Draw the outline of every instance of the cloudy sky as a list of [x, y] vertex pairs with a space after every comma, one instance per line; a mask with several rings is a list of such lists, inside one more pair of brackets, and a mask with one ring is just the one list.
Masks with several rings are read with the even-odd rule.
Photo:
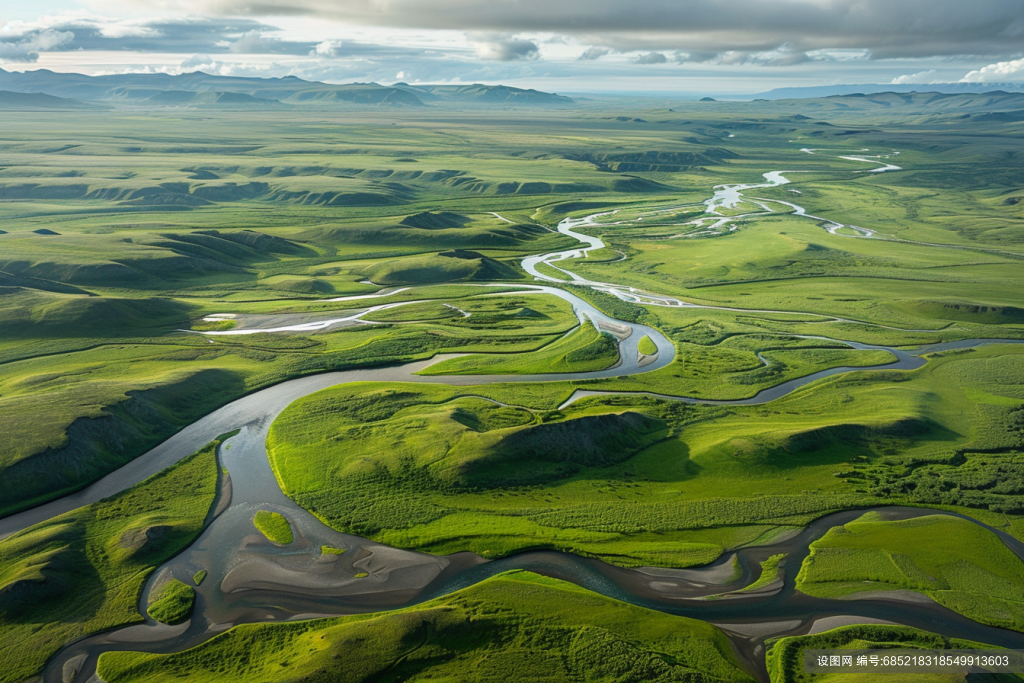
[[93, 74], [147, 71], [177, 73], [199, 70], [227, 75], [295, 76], [331, 82], [472, 82], [499, 83], [564, 92], [757, 93], [774, 87], [847, 83], [1024, 82], [1024, 0], [34, 0], [0, 0], [0, 69], [17, 70], [44, 68]]

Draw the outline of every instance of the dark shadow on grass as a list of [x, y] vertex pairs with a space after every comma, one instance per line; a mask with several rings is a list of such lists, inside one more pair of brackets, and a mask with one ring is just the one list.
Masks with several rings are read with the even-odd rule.
[[937, 442], [954, 443], [963, 439], [961, 435], [930, 419], [917, 417], [902, 419], [883, 425], [842, 424], [825, 426], [799, 432], [775, 439], [768, 436], [731, 440], [722, 446], [723, 455], [733, 457], [751, 466], [787, 470], [813, 465], [840, 464], [864, 457], [871, 459], [903, 452], [924, 442]]

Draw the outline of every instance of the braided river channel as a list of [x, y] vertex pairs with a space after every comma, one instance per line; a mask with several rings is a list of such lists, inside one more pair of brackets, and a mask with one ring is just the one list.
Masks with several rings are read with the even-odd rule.
[[[564, 288], [543, 284], [498, 284], [507, 293], [555, 295], [571, 303], [580, 321], [588, 320], [619, 338], [620, 363], [602, 371], [535, 375], [426, 376], [414, 374], [453, 355], [402, 365], [317, 374], [283, 382], [233, 401], [192, 424], [148, 452], [81, 491], [0, 520], [0, 538], [124, 490], [187, 457], [224, 433], [241, 430], [219, 446], [218, 458], [225, 475], [207, 528], [191, 546], [154, 572], [139, 600], [144, 607], [153, 586], [171, 576], [186, 582], [198, 570], [207, 569], [190, 621], [170, 627], [153, 621], [94, 635], [68, 645], [50, 661], [43, 676], [47, 683], [96, 681], [96, 659], [104, 651], [123, 650], [168, 653], [190, 648], [237, 624], [383, 611], [413, 605], [467, 587], [507, 570], [522, 569], [568, 581], [613, 598], [660, 611], [709, 621], [723, 629], [751, 674], [765, 682], [764, 645], [765, 638], [817, 632], [852, 623], [898, 623], [945, 635], [1024, 650], [1024, 633], [984, 626], [915, 593], [867, 594], [857, 601], [813, 598], [794, 590], [794, 578], [813, 541], [835, 526], [854, 520], [867, 510], [846, 511], [828, 515], [768, 545], [738, 549], [707, 566], [689, 569], [645, 568], [623, 569], [593, 559], [552, 551], [531, 551], [492, 561], [468, 552], [442, 557], [395, 548], [332, 530], [283, 494], [269, 464], [265, 444], [270, 424], [291, 402], [327, 387], [361, 381], [419, 382], [469, 386], [493, 383], [582, 380], [633, 375], [663, 368], [674, 360], [675, 346], [657, 329], [612, 318]], [[525, 258], [522, 267], [538, 280], [591, 287], [643, 305], [700, 307], [679, 299], [579, 277], [557, 264], [606, 246], [600, 238], [576, 232], [610, 213], [562, 220], [557, 231], [580, 240], [577, 248]], [[744, 400], [714, 401], [677, 396], [658, 396], [667, 400], [724, 405], [768, 403], [822, 377], [851, 371], [910, 370], [924, 366], [926, 353], [1020, 340], [966, 339], [908, 350], [830, 339], [857, 349], [884, 349], [896, 357], [892, 363], [869, 367], [836, 367], [786, 382]], [[786, 184], [785, 171], [765, 173], [765, 183], [719, 186], [705, 205], [708, 216], [691, 222], [700, 230], [730, 231], [751, 214], [724, 216], [716, 213], [746, 200], [742, 192]], [[376, 305], [332, 319], [236, 329], [215, 334], [310, 332], [353, 321], [382, 309], [416, 302]], [[253, 514], [260, 509], [282, 512], [292, 524], [296, 541], [283, 547], [270, 542], [252, 526]], [[758, 577], [760, 561], [787, 552], [778, 581], [757, 591], [707, 600], [750, 584]], [[788, 201], [753, 199], [768, 215], [774, 202], [788, 213], [817, 220], [829, 233], [848, 226], [860, 237], [872, 238], [873, 232], [815, 217]], [[874, 509], [889, 520], [952, 513], [928, 509], [885, 506]], [[1024, 545], [999, 529], [992, 530], [1024, 561]], [[657, 344], [658, 354], [641, 357], [636, 346], [645, 334]], [[577, 390], [563, 406], [585, 396], [629, 393]], [[347, 550], [339, 556], [320, 553], [322, 544]], [[561, 280], [539, 269], [542, 264], [567, 276]], [[739, 582], [733, 582], [733, 561], [743, 570]], [[884, 161], [885, 165], [867, 172], [900, 170]], [[373, 299], [373, 295], [343, 300]]]

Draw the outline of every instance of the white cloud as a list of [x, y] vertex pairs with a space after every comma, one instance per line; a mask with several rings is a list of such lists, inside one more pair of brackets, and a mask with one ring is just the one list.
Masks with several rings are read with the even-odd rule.
[[891, 84], [897, 85], [910, 84], [930, 84], [940, 82], [937, 78], [939, 71], [932, 69], [911, 74], [906, 74], [892, 79]]
[[[770, 88], [829, 83], [888, 83], [893, 79], [954, 82], [971, 70], [964, 80], [1022, 80], [1004, 71], [1018, 67], [1024, 30], [1005, 17], [993, 19], [1001, 36], [1018, 35], [1017, 45], [1004, 49], [976, 26], [948, 43], [964, 38], [966, 55], [991, 54], [980, 62], [978, 56], [887, 59], [884, 54], [888, 33], [834, 32], [828, 17], [839, 4], [876, 6], [876, 0], [735, 0], [737, 10], [727, 17], [709, 11], [719, 0], [646, 0], [644, 13], [627, 0], [518, 0], [512, 3], [482, 3], [465, 0], [248, 0], [108, 0], [123, 10], [104, 17], [89, 11], [70, 11], [31, 18], [19, 12], [24, 21], [0, 22], [0, 59], [11, 63], [6, 70], [48, 69], [89, 73], [147, 69], [179, 73], [183, 59], [194, 69], [220, 73], [259, 73], [333, 81], [499, 82], [559, 91], [618, 90], [660, 90], [706, 94], [759, 92]], [[952, 0], [884, 0], [886, 12], [917, 3], [924, 25], [905, 26], [888, 15], [873, 24], [893, 29], [893, 41], [912, 49], [946, 39], [941, 29], [947, 15], [927, 7], [931, 1], [946, 8]], [[364, 23], [346, 14], [362, 4], [375, 14]], [[313, 11], [270, 13], [279, 4], [309, 5]], [[793, 3], [806, 6], [781, 29], [778, 24]], [[1002, 3], [1008, 0], [979, 0], [973, 15], [990, 14], [987, 3]], [[83, 2], [96, 9], [107, 0], [42, 0], [43, 8], [51, 2]], [[73, 39], [49, 51], [53, 36], [73, 34]], [[504, 11], [521, 5], [539, 10], [502, 17]], [[230, 3], [245, 10], [221, 16], [213, 14]], [[175, 13], [173, 5], [190, 3], [196, 14]], [[548, 15], [561, 4], [566, 21]], [[959, 16], [956, 21], [969, 27], [970, 17]], [[145, 12], [156, 3], [163, 5], [159, 11]], [[642, 56], [655, 65], [635, 63]], [[992, 45], [975, 47], [983, 38]], [[849, 19], [859, 25], [863, 15]], [[642, 24], [657, 19], [656, 27]]]
[[336, 57], [342, 45], [342, 41], [338, 40], [326, 40], [318, 43], [314, 50], [310, 52], [310, 56], [319, 57]]
[[820, 50], [811, 50], [806, 53], [810, 60], [815, 61], [845, 62], [854, 61], [861, 61], [870, 59], [873, 56], [869, 50], [859, 49], [824, 49]]
[[230, 51], [237, 54], [255, 54], [271, 52], [276, 41], [272, 39], [264, 37], [260, 31], [256, 30], [252, 30], [245, 33], [235, 42], [228, 47]]
[[175, 68], [160, 69], [166, 73], [177, 74], [194, 72], [199, 71], [207, 74], [223, 76], [251, 76], [264, 77], [280, 72], [283, 66], [275, 62], [261, 63], [242, 61], [221, 61], [208, 55], [196, 54], [184, 60]]
[[6, 41], [0, 42], [0, 62], [37, 62], [40, 52], [54, 50], [71, 42], [75, 37], [73, 32], [45, 29], [15, 41]]
[[960, 79], [960, 82], [966, 83], [1011, 81], [1024, 80], [1024, 58], [1014, 60], [998, 62], [970, 72]]
[[36, 34], [29, 39], [26, 43], [33, 49], [44, 51], [52, 50], [62, 46], [68, 43], [74, 39], [74, 33], [69, 31], [60, 31], [48, 29]]
[[103, 23], [98, 26], [99, 33], [105, 38], [115, 39], [122, 38], [135, 37], [156, 38], [161, 36], [162, 32], [152, 27], [137, 22], [115, 21], [117, 22]]
[[539, 55], [539, 48], [533, 41], [506, 34], [486, 33], [472, 33], [467, 36], [474, 47], [479, 58], [487, 60], [506, 61], [537, 59]]
[[180, 63], [179, 67], [182, 72], [201, 70], [205, 67], [211, 67], [215, 64], [215, 60], [210, 55], [204, 55], [194, 54]]

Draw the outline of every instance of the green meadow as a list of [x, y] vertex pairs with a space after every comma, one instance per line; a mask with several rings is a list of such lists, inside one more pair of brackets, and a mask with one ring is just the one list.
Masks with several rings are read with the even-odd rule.
[[195, 648], [171, 655], [114, 652], [101, 655], [98, 672], [106, 683], [145, 683], [186, 679], [200, 683], [235, 680], [274, 680], [283, 675], [295, 680], [311, 680], [317, 676], [341, 681], [404, 680], [521, 681], [642, 680], [656, 683], [685, 680], [738, 683], [752, 680], [739, 664], [724, 634], [709, 624], [620, 603], [564, 582], [518, 571], [503, 574], [476, 585], [414, 607], [384, 613], [278, 624], [238, 626]]
[[255, 527], [269, 540], [278, 545], [288, 545], [294, 541], [294, 534], [290, 524], [286, 517], [280, 513], [264, 510], [256, 511], [253, 521]]
[[898, 673], [869, 672], [865, 673], [804, 673], [804, 649], [920, 649], [933, 650], [988, 649], [983, 643], [963, 639], [949, 638], [917, 629], [895, 625], [854, 625], [833, 629], [816, 635], [794, 636], [770, 641], [766, 658], [768, 670], [772, 683], [874, 683], [967, 683], [981, 676], [991, 676], [987, 680], [1010, 681], [1022, 680], [1020, 675], [1002, 674]]
[[[0, 649], [0, 681], [15, 683], [38, 675], [49, 658], [69, 642], [102, 631], [144, 621], [138, 606], [141, 590], [154, 569], [188, 546], [202, 532], [217, 491], [216, 441], [182, 462], [118, 495], [33, 526], [0, 541], [0, 631], [5, 645]], [[150, 617], [171, 623], [186, 618], [191, 608], [192, 588], [184, 584], [168, 583], [149, 605]]]
[[780, 564], [785, 558], [786, 554], [779, 554], [771, 556], [761, 563], [761, 572], [756, 580], [747, 586], [737, 591], [737, 593], [754, 592], [767, 587], [779, 580], [781, 571]]
[[[397, 546], [442, 553], [471, 550], [492, 558], [535, 547], [548, 547], [600, 557], [615, 564], [684, 566], [709, 562], [725, 550], [763, 540], [837, 509], [886, 503], [962, 505], [988, 521], [1020, 535], [1021, 525], [998, 514], [1024, 504], [1016, 485], [995, 487], [975, 475], [983, 467], [994, 477], [1016, 465], [1022, 446], [1018, 412], [1004, 394], [1021, 391], [1016, 367], [1024, 356], [1021, 346], [997, 345], [937, 357], [917, 371], [853, 373], [831, 377], [762, 406], [699, 406], [622, 396], [589, 398], [557, 411], [565, 395], [556, 384], [461, 387], [393, 383], [355, 384], [330, 388], [294, 402], [273, 424], [267, 444], [272, 465], [284, 492], [333, 527]], [[884, 489], [870, 481], [928, 466], [931, 489]]]
[[175, 579], [171, 579], [157, 589], [155, 593], [151, 595], [147, 611], [149, 616], [159, 622], [171, 625], [181, 623], [190, 617], [194, 605], [195, 592], [192, 587]]
[[951, 609], [983, 623], [1024, 631], [1024, 564], [994, 533], [967, 520], [941, 515], [934, 515], [902, 521], [884, 521], [875, 513], [868, 513], [856, 521], [831, 529], [825, 536], [811, 544], [811, 553], [804, 562], [796, 581], [797, 590], [817, 597], [848, 597], [863, 592], [905, 590], [922, 594]]
[[[656, 312], [667, 336], [675, 344], [676, 356], [669, 365], [659, 370], [627, 378], [609, 378], [592, 383], [595, 389], [644, 391], [697, 398], [725, 400], [749, 398], [766, 388], [828, 368], [882, 365], [896, 361], [895, 356], [884, 350], [859, 350], [825, 339], [797, 339], [789, 334], [832, 332], [818, 324], [813, 331], [801, 329], [811, 325], [774, 324], [770, 332], [761, 328], [756, 321], [735, 322], [726, 315], [691, 309], [669, 309]], [[800, 330], [787, 334], [783, 329]]]
[[[130, 459], [223, 403], [261, 387], [311, 372], [427, 358], [442, 350], [528, 352], [555, 342], [577, 323], [568, 306], [550, 296], [506, 297], [481, 296], [479, 288], [460, 291], [436, 290], [448, 306], [465, 308], [470, 317], [437, 303], [438, 313], [411, 305], [369, 315], [383, 324], [341, 328], [337, 332], [312, 336], [249, 335], [206, 339], [168, 329], [150, 337], [132, 337], [80, 340], [84, 349], [17, 359], [2, 365], [0, 403], [9, 422], [0, 440], [4, 475], [0, 487], [5, 493], [1, 509], [12, 511], [78, 488]], [[56, 310], [46, 300], [25, 310], [26, 317], [65, 311], [69, 325], [87, 315], [110, 321], [104, 309], [79, 311], [68, 305]], [[576, 351], [583, 364], [612, 364], [614, 350], [596, 343]], [[306, 310], [288, 311], [286, 305], [277, 312], [286, 316], [311, 315]], [[20, 347], [26, 354], [33, 345], [26, 340]], [[467, 301], [448, 298], [450, 294], [467, 297]], [[66, 349], [67, 339], [54, 343]], [[179, 326], [189, 327], [187, 315]]]
[[648, 335], [644, 335], [638, 343], [638, 353], [649, 356], [656, 354], [658, 351], [656, 344], [652, 341]]
[[[336, 387], [297, 400], [272, 425], [267, 446], [274, 473], [286, 494], [330, 526], [391, 545], [439, 554], [472, 551], [490, 559], [547, 547], [627, 566], [687, 567], [709, 563], [729, 550], [768, 543], [832, 511], [889, 504], [933, 506], [960, 512], [1024, 539], [1024, 346], [1001, 344], [927, 355], [920, 370], [856, 370], [896, 360], [887, 350], [855, 350], [844, 341], [903, 348], [963, 339], [1024, 339], [1024, 196], [1019, 163], [1024, 141], [1005, 96], [911, 94], [764, 102], [682, 102], [671, 108], [593, 100], [569, 109], [504, 112], [480, 110], [144, 110], [0, 113], [0, 516], [85, 488], [232, 399], [302, 375], [454, 356], [423, 371], [431, 383], [364, 383]], [[638, 610], [547, 579], [515, 573], [411, 609], [336, 620], [242, 626], [179, 655], [109, 654], [100, 662], [105, 681], [274, 679], [282, 666], [337, 675], [346, 661], [353, 680], [376, 680], [390, 671], [452, 679], [472, 666], [480, 679], [615, 680], [635, 666], [650, 680], [746, 680], [720, 633], [708, 625]], [[1, 681], [30, 679], [64, 643], [141, 619], [139, 594], [147, 576], [200, 533], [218, 478], [209, 448], [125, 493], [0, 540]], [[866, 519], [825, 536], [799, 574], [802, 590], [837, 598], [861, 588], [917, 590], [981, 622], [1020, 628], [1020, 563], [982, 529], [943, 519], [913, 526]], [[558, 221], [607, 212], [582, 229], [608, 246], [557, 264], [589, 279], [708, 307], [641, 306], [579, 284], [557, 283], [616, 319], [653, 326], [676, 346], [673, 361], [658, 371], [587, 381], [447, 386], [438, 375], [550, 374], [611, 368], [619, 359], [615, 339], [580, 318], [561, 298], [529, 291], [522, 258], [575, 247]], [[590, 397], [559, 408], [577, 389], [652, 393], [712, 400], [745, 399], [787, 381], [832, 368], [849, 368], [763, 405], [694, 405], [635, 394]], [[704, 204], [717, 184], [754, 182], [780, 169], [791, 183], [747, 191], [741, 204], [709, 215]], [[169, 584], [147, 606], [155, 618], [175, 622], [188, 614], [192, 586]], [[288, 520], [264, 510], [248, 530], [284, 545], [294, 536]], [[841, 159], [866, 149], [902, 167], [898, 172], [868, 173], [871, 164]], [[201, 335], [343, 320], [320, 331]], [[883, 644], [932, 638], [893, 630], [850, 635]], [[771, 654], [776, 680], [800, 680], [782, 655]], [[781, 557], [767, 559], [754, 589], [774, 581]], [[728, 227], [709, 228], [721, 215], [744, 216]], [[822, 219], [797, 216], [787, 201]]]
[[[420, 359], [443, 351], [495, 351], [523, 356], [451, 360], [451, 372], [551, 372], [560, 367], [596, 368], [610, 359], [606, 343], [587, 350], [553, 345], [568, 329], [566, 316], [531, 317], [529, 302], [499, 326], [464, 285], [400, 292], [373, 302], [444, 298], [416, 319], [398, 309], [376, 313], [381, 326], [340, 327], [313, 335], [200, 338], [178, 330], [225, 329], [273, 315], [295, 322], [356, 313], [361, 303], [328, 301], [396, 286], [526, 281], [517, 259], [575, 244], [551, 229], [564, 216], [616, 210], [589, 230], [604, 237], [610, 248], [566, 264], [580, 273], [709, 304], [751, 309], [800, 311], [801, 315], [633, 308], [672, 337], [680, 353], [676, 363], [657, 374], [607, 385], [712, 398], [737, 398], [820, 368], [878, 363], [882, 354], [830, 347], [788, 353], [792, 333], [886, 344], [913, 344], [974, 336], [1020, 337], [1024, 326], [1017, 289], [1003, 284], [1020, 280], [1020, 251], [1011, 227], [1023, 219], [1005, 150], [1020, 143], [1011, 126], [996, 121], [963, 124], [914, 100], [893, 108], [847, 100], [747, 105], [720, 103], [649, 113], [639, 122], [600, 110], [532, 112], [516, 122], [489, 112], [445, 114], [425, 125], [414, 113], [353, 114], [340, 121], [329, 113], [215, 112], [77, 113], [2, 113], [4, 166], [0, 179], [0, 409], [8, 420], [0, 445], [2, 512], [15, 511], [88, 484], [231, 398], [297, 375], [342, 367]], [[750, 181], [776, 168], [795, 169], [790, 185], [751, 192], [759, 198], [803, 201], [810, 212], [873, 229], [883, 239], [852, 239], [783, 213], [747, 219], [719, 237], [689, 236], [713, 184]], [[899, 150], [900, 173], [864, 174], [865, 164], [834, 158], [862, 147]], [[613, 315], [634, 320], [638, 312], [614, 297], [572, 287]], [[806, 106], [849, 129], [794, 115]], [[936, 153], [935, 140], [957, 140]], [[806, 155], [805, 145], [833, 152]], [[204, 321], [212, 313], [239, 317]]]
[[427, 375], [476, 374], [532, 374], [582, 372], [604, 369], [613, 365], [619, 360], [617, 340], [609, 334], [599, 331], [589, 320], [566, 335], [529, 354], [516, 354], [509, 356], [473, 354], [440, 362], [420, 372]]
[[[902, 243], [884, 239], [857, 239], [829, 233], [810, 220], [781, 215], [743, 224], [734, 234], [714, 239], [685, 238], [654, 239], [633, 230], [620, 236], [613, 226], [595, 231], [611, 244], [631, 251], [629, 259], [605, 263], [578, 262], [570, 268], [595, 281], [625, 281], [647, 290], [684, 297], [696, 303], [753, 309], [801, 311], [906, 329], [932, 330], [943, 337], [984, 336], [992, 328], [1001, 329], [1000, 336], [1019, 337], [1024, 314], [1024, 299], [1016, 289], [1002, 286], [1022, 276], [1020, 253], [1012, 248], [989, 251], [957, 246]], [[892, 330], [892, 343], [899, 343], [898, 330]], [[794, 174], [795, 185], [802, 188], [804, 181]], [[822, 208], [823, 215], [833, 217], [831, 212]]]

